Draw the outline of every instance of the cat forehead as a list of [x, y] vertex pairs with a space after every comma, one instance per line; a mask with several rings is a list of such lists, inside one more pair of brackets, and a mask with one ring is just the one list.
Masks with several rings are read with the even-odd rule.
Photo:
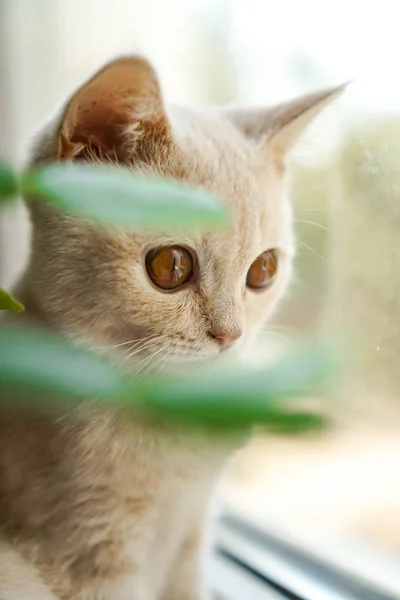
[[166, 167], [172, 170], [171, 175], [175, 176], [174, 170], [178, 170], [178, 175], [193, 185], [204, 187], [219, 197], [230, 206], [232, 210], [243, 216], [245, 210], [264, 212], [267, 208], [268, 196], [273, 196], [283, 179], [281, 171], [277, 170], [272, 156], [266, 160], [265, 154], [261, 157], [258, 145], [244, 136], [240, 130], [230, 121], [223, 110], [214, 109], [196, 110], [177, 107], [169, 107], [168, 115], [172, 126], [173, 135], [180, 152], [170, 160]]
[[286, 198], [283, 175], [275, 167], [272, 156], [270, 161], [260, 160], [257, 146], [244, 137], [224, 115], [222, 110], [196, 110], [177, 107], [169, 107], [168, 114], [179, 152], [170, 154], [163, 163], [154, 163], [141, 166], [148, 172], [154, 170], [168, 176], [179, 178], [195, 186], [203, 187], [217, 196], [227, 205], [231, 220], [227, 232], [203, 234], [185, 237], [167, 236], [157, 243], [163, 244], [180, 242], [194, 248], [202, 254], [212, 256], [216, 259], [226, 257], [227, 249], [231, 249], [245, 261], [270, 247], [288, 247], [291, 243], [291, 212]]
[[228, 206], [235, 218], [237, 233], [243, 232], [243, 225], [247, 223], [260, 229], [261, 234], [265, 233], [276, 238], [284, 224], [290, 211], [287, 205], [285, 173], [276, 164], [272, 149], [270, 156], [265, 153], [261, 156], [258, 144], [243, 135], [226, 116], [224, 110], [212, 109], [200, 111], [177, 109], [171, 120], [179, 143], [187, 160], [188, 178], [193, 177], [204, 181], [192, 181], [197, 185], [204, 183], [206, 187], [220, 197]]
[[248, 140], [228, 118], [225, 111], [216, 107], [200, 108], [196, 109], [191, 107], [172, 105], [167, 105], [166, 108], [169, 120], [172, 126], [175, 138], [181, 143], [193, 147], [208, 149], [213, 146], [215, 149], [224, 147], [228, 152], [232, 151], [236, 154], [242, 156], [248, 154], [250, 147]]
[[186, 169], [186, 176], [193, 179], [197, 177], [200, 181], [193, 182], [201, 185], [207, 177], [209, 185], [225, 183], [228, 188], [238, 184], [239, 180], [247, 180], [248, 185], [254, 177], [251, 166], [255, 158], [254, 147], [224, 115], [223, 111], [213, 110], [197, 110], [172, 106], [168, 108], [168, 117], [171, 123], [174, 139], [181, 150]]

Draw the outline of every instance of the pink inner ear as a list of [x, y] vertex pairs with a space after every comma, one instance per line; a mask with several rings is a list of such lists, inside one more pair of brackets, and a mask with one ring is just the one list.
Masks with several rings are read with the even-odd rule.
[[[124, 139], [128, 130], [128, 126], [137, 118], [144, 130], [151, 122], [164, 122], [163, 130], [166, 131], [166, 119], [160, 90], [156, 76], [152, 68], [144, 59], [133, 57], [118, 60], [108, 65], [84, 85], [75, 95], [67, 108], [60, 130], [58, 142], [58, 157], [66, 159], [81, 156], [86, 153], [95, 154], [121, 160], [126, 159], [127, 147], [132, 148], [132, 140]], [[147, 127], [149, 131], [155, 128]]]
[[104, 153], [116, 152], [118, 156], [120, 150], [122, 150], [124, 129], [133, 120], [133, 103], [130, 105], [114, 95], [99, 95], [95, 88], [92, 94], [85, 98], [85, 103], [79, 106], [77, 112], [75, 129], [70, 138], [71, 142], [77, 144], [82, 144], [89, 147], [97, 147]]

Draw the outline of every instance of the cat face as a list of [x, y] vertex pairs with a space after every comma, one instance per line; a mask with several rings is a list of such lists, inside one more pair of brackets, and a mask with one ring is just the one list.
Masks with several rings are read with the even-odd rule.
[[286, 156], [302, 131], [315, 115], [339, 93], [340, 89], [318, 93], [272, 109], [192, 111], [164, 105], [154, 71], [145, 60], [135, 57], [118, 60], [108, 65], [75, 93], [55, 125], [51, 124], [35, 143], [33, 164], [56, 160], [112, 161], [136, 173], [171, 177], [211, 191], [227, 205], [231, 224], [224, 230], [185, 232], [153, 231], [134, 232], [86, 223], [29, 201], [33, 226], [33, 242], [29, 283], [34, 300], [46, 317], [72, 336], [106, 345], [121, 344], [137, 339], [137, 344], [127, 346], [145, 365], [211, 357], [226, 349], [243, 349], [267, 320], [283, 293], [289, 280], [294, 247], [291, 210], [286, 194], [285, 175]]

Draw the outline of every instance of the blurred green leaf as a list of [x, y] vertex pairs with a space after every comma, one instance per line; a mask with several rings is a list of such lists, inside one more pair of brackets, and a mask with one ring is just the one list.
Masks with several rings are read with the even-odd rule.
[[112, 224], [118, 224], [158, 228], [221, 224], [226, 221], [226, 212], [215, 197], [204, 191], [176, 182], [159, 178], [153, 178], [135, 175], [123, 170], [107, 166], [74, 164], [74, 165], [53, 164], [34, 172], [28, 172], [22, 176], [21, 187], [22, 192], [39, 196], [52, 205], [85, 218], [108, 221]]
[[1, 327], [0, 332], [0, 388], [21, 388], [29, 392], [46, 392], [55, 393], [72, 397], [101, 397], [105, 399], [118, 398], [126, 393], [125, 383], [108, 362], [78, 347], [73, 346], [63, 339], [47, 333], [11, 327]]
[[0, 310], [8, 310], [15, 313], [20, 313], [24, 311], [24, 306], [17, 300], [9, 294], [4, 290], [0, 288]]
[[326, 428], [327, 423], [326, 419], [321, 415], [312, 414], [307, 412], [290, 412], [277, 409], [275, 412], [271, 409], [266, 411], [266, 412], [262, 426], [270, 432], [288, 435], [288, 434], [293, 435], [307, 431]]
[[18, 179], [16, 174], [11, 165], [4, 161], [0, 159], [0, 203], [6, 201], [10, 199], [18, 193]]
[[256, 423], [276, 432], [291, 433], [322, 425], [324, 420], [317, 415], [293, 411], [278, 405], [281, 401], [319, 391], [327, 376], [332, 370], [332, 361], [329, 354], [303, 349], [281, 359], [275, 364], [263, 371], [246, 370], [217, 372], [200, 371], [194, 372], [188, 378], [137, 382], [128, 378], [105, 360], [50, 334], [7, 327], [0, 329], [0, 387], [18, 391], [22, 389], [26, 394], [24, 401], [40, 408], [49, 401], [49, 394], [66, 397], [66, 401], [75, 403], [84, 398], [98, 398], [127, 409], [135, 409], [171, 421], [224, 429], [247, 429]]
[[286, 425], [289, 429], [321, 424], [321, 419], [317, 416], [304, 413], [292, 413], [286, 409], [279, 409], [278, 404], [291, 398], [304, 397], [320, 392], [335, 371], [335, 362], [333, 354], [328, 350], [318, 346], [301, 347], [282, 357], [269, 367], [262, 370], [227, 370], [219, 372], [201, 372], [182, 379], [161, 381], [150, 384], [141, 393], [146, 405], [151, 409], [173, 419], [193, 421], [211, 426], [235, 428], [245, 428], [256, 423], [278, 429]]

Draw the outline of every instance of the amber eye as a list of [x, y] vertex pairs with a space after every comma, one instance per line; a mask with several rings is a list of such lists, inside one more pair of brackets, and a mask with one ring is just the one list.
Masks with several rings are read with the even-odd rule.
[[277, 258], [275, 250], [270, 250], [261, 254], [252, 264], [247, 274], [247, 278], [246, 283], [248, 287], [255, 289], [264, 288], [272, 284], [275, 279], [278, 265]]
[[176, 246], [164, 247], [152, 250], [147, 254], [145, 259], [146, 269], [151, 280], [157, 287], [166, 290], [174, 290], [186, 282], [190, 277], [193, 271], [193, 260], [189, 251], [182, 247]]

